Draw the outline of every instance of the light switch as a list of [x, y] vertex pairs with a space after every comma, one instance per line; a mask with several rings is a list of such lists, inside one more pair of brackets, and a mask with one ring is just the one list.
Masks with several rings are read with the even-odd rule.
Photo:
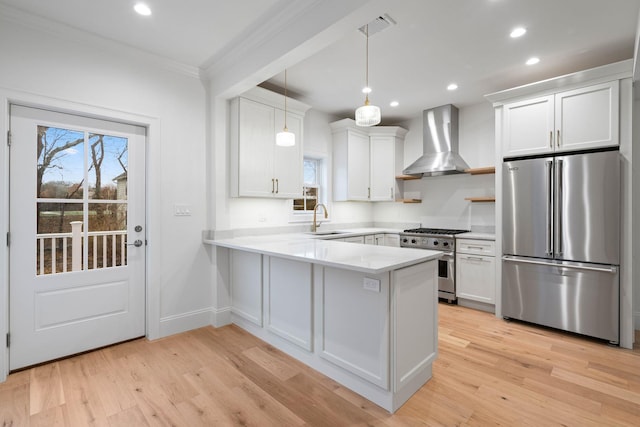
[[191, 205], [174, 205], [174, 216], [191, 216], [192, 214], [192, 210]]
[[374, 292], [380, 292], [380, 280], [365, 277], [364, 279], [363, 288], [366, 290]]

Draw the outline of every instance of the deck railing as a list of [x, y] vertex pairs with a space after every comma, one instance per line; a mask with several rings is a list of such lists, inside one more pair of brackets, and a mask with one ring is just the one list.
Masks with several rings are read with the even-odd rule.
[[[36, 235], [37, 249], [37, 275], [54, 274], [59, 272], [82, 271], [84, 266], [82, 248], [83, 244], [82, 221], [71, 222], [72, 232], [68, 233], [49, 233]], [[88, 232], [88, 259], [86, 264], [88, 269], [94, 269], [126, 265], [126, 229], [116, 231], [100, 231]]]

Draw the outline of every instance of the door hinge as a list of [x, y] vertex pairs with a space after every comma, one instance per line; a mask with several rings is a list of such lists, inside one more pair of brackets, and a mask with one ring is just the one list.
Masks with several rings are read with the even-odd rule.
[[11, 146], [11, 132], [9, 129], [7, 132], [7, 145], [10, 146]]
[[9, 348], [10, 346], [10, 333], [7, 333], [6, 336], [6, 347]]

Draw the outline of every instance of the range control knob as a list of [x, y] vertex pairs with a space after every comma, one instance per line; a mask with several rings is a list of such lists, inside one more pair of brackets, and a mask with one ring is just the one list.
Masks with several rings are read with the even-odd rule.
[[443, 246], [445, 247], [449, 246], [449, 243], [447, 242], [443, 242]]
[[408, 239], [407, 238], [403, 238], [402, 241], [403, 243], [407, 243], [408, 241]]
[[412, 239], [411, 242], [412, 244], [416, 244], [417, 243], [416, 239]]
[[434, 240], [433, 243], [434, 246], [438, 246], [439, 242], [436, 240]]

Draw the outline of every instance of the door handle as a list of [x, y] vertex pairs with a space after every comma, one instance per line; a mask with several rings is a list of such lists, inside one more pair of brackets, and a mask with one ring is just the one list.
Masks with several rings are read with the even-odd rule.
[[138, 239], [131, 243], [127, 243], [127, 246], [131, 246], [140, 247], [143, 245], [143, 241], [139, 239]]
[[553, 255], [553, 249], [552, 244], [554, 232], [553, 223], [553, 165], [552, 161], [545, 161], [546, 175], [547, 206], [546, 211], [546, 243], [545, 247], [546, 255]]
[[557, 139], [556, 144], [557, 142], [557, 147], [560, 147], [561, 145], [560, 134], [560, 130], [557, 130]]

